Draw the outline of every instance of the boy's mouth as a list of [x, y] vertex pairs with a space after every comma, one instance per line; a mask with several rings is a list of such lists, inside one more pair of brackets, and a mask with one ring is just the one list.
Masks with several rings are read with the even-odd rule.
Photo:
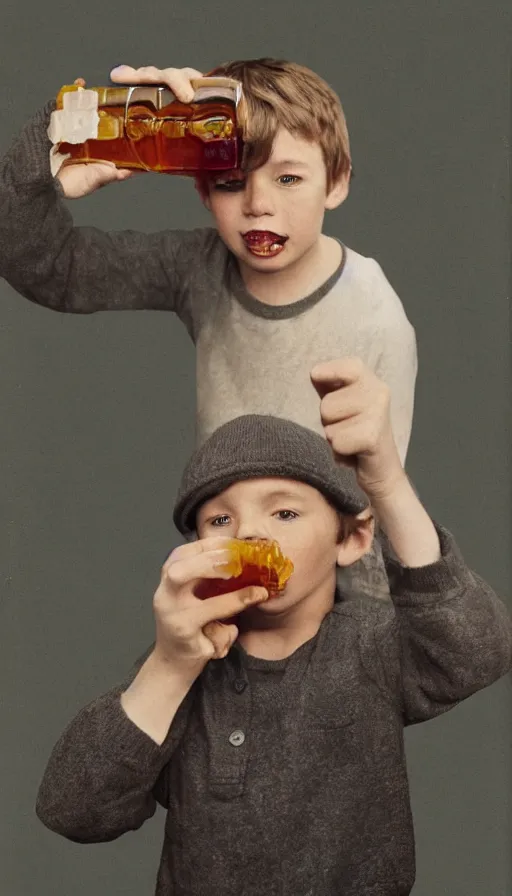
[[260, 257], [274, 257], [282, 252], [288, 237], [270, 231], [256, 230], [251, 230], [241, 235], [246, 247], [251, 254]]

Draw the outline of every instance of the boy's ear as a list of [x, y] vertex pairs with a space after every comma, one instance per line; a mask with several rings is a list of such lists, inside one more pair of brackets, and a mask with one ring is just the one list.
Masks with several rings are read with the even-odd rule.
[[208, 186], [206, 180], [201, 177], [195, 177], [194, 180], [195, 189], [199, 195], [202, 202], [209, 211], [211, 211], [211, 207], [210, 203]]
[[356, 562], [370, 550], [373, 540], [375, 527], [375, 523], [371, 508], [367, 508], [356, 517], [356, 521], [339, 546], [337, 558], [337, 564], [341, 567], [349, 566]]
[[344, 202], [348, 195], [349, 191], [351, 173], [348, 171], [341, 175], [341, 176], [331, 188], [326, 198], [325, 207], [326, 210], [332, 210], [336, 208]]

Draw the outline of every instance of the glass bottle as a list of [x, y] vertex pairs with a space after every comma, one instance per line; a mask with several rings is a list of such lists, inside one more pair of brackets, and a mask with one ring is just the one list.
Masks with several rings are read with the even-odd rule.
[[241, 164], [242, 144], [240, 130], [237, 123], [237, 110], [241, 97], [241, 84], [230, 78], [207, 77], [191, 81], [195, 91], [194, 99], [188, 104], [180, 102], [167, 86], [141, 85], [85, 88], [79, 85], [64, 85], [57, 95], [56, 110], [52, 113], [48, 135], [59, 153], [76, 162], [110, 161], [118, 167], [173, 174], [197, 176], [204, 172], [232, 170]]

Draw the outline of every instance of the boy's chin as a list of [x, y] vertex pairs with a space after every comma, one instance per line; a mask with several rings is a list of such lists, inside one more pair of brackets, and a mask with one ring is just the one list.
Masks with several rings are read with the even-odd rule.
[[290, 264], [290, 257], [286, 255], [286, 252], [282, 252], [272, 257], [258, 256], [246, 251], [246, 252], [238, 254], [238, 260], [252, 270], [260, 272], [273, 272], [282, 270]]

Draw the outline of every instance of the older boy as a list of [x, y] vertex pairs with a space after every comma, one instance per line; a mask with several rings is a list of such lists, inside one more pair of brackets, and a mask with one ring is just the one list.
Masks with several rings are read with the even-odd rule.
[[[246, 412], [281, 415], [321, 432], [316, 396], [309, 379], [310, 368], [323, 359], [357, 355], [389, 385], [392, 397], [392, 422], [400, 454], [404, 461], [410, 434], [416, 369], [415, 337], [401, 304], [375, 261], [365, 258], [322, 233], [324, 212], [341, 204], [348, 194], [351, 166], [350, 149], [344, 114], [338, 97], [320, 77], [298, 64], [269, 60], [233, 63], [214, 70], [242, 80], [245, 100], [241, 112], [248, 149], [247, 169], [201, 183], [202, 195], [214, 218], [214, 229], [149, 233], [126, 231], [107, 233], [91, 227], [75, 227], [63, 198], [79, 198], [109, 182], [126, 178], [131, 173], [101, 164], [63, 166], [55, 179], [51, 175], [47, 129], [54, 103], [50, 103], [27, 125], [0, 167], [0, 274], [29, 299], [60, 312], [87, 313], [104, 310], [145, 309], [176, 311], [197, 346], [198, 438], [200, 443], [221, 424]], [[133, 69], [123, 66], [111, 73], [113, 81], [166, 83], [185, 102], [193, 95], [190, 78], [201, 73], [191, 69]]]
[[[507, 672], [512, 665], [512, 636], [507, 612], [488, 586], [465, 566], [449, 533], [431, 522], [404, 474], [389, 422], [389, 390], [357, 361], [316, 369], [314, 382], [326, 392], [320, 407], [328, 441], [290, 421], [255, 415], [238, 418], [218, 430], [192, 458], [183, 478], [173, 518], [183, 535], [196, 529], [198, 540], [177, 548], [166, 562], [154, 601], [156, 644], [133, 678], [87, 706], [66, 730], [54, 750], [39, 793], [37, 812], [50, 828], [78, 842], [108, 841], [140, 826], [161, 802], [168, 812], [156, 893], [160, 896], [273, 896], [408, 896], [414, 883], [414, 844], [403, 742], [403, 726], [435, 717]], [[277, 539], [296, 569], [283, 595], [269, 600], [263, 589], [249, 589], [200, 601], [193, 592], [200, 579], [219, 576], [227, 556], [225, 537]], [[372, 538], [368, 497], [396, 557], [386, 557], [394, 602], [336, 601], [336, 564], [351, 564], [367, 551]], [[330, 444], [353, 468], [333, 464]], [[239, 627], [220, 622], [241, 612]]]
[[[199, 445], [221, 424], [247, 412], [286, 417], [321, 433], [322, 428], [309, 371], [320, 360], [357, 356], [390, 387], [392, 425], [401, 459], [404, 463], [411, 432], [417, 364], [415, 335], [400, 301], [377, 264], [322, 233], [325, 211], [339, 206], [348, 194], [352, 165], [346, 121], [338, 96], [316, 73], [294, 63], [265, 59], [230, 63], [214, 71], [241, 80], [245, 94], [240, 116], [247, 148], [244, 170], [212, 178], [197, 185], [216, 225], [213, 229], [151, 233], [128, 231], [106, 233], [92, 227], [75, 227], [63, 198], [79, 198], [112, 181], [127, 179], [131, 172], [103, 164], [65, 166], [52, 178], [47, 130], [53, 103], [49, 103], [26, 127], [0, 166], [0, 273], [25, 297], [60, 312], [87, 313], [104, 310], [143, 309], [174, 311], [184, 323], [197, 348], [197, 432]], [[201, 74], [193, 69], [133, 69], [123, 65], [111, 73], [112, 81], [167, 84], [181, 100], [189, 101], [193, 94], [190, 79]], [[351, 579], [385, 595], [388, 589], [378, 546], [342, 583], [348, 593]]]

